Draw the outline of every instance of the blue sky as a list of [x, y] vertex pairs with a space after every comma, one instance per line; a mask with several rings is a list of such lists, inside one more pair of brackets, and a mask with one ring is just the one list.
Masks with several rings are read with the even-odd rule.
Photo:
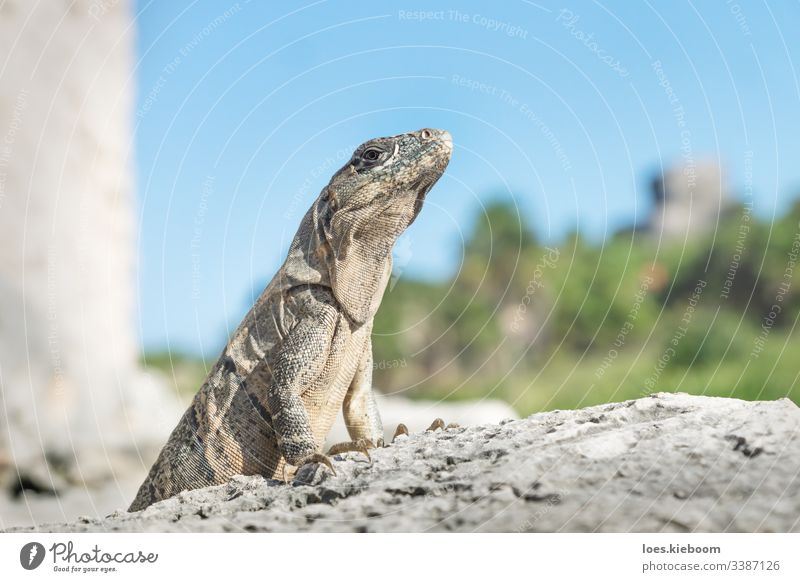
[[797, 3], [677, 2], [567, 2], [551, 4], [514, 0], [503, 2], [154, 2], [137, 1], [136, 179], [140, 215], [139, 320], [144, 349], [171, 348], [214, 358], [260, 288], [278, 268], [302, 214], [355, 146], [367, 139], [431, 126], [450, 130], [456, 143], [452, 162], [403, 242], [403, 274], [427, 278], [447, 277], [458, 268], [464, 238], [482, 204], [499, 197], [512, 198], [543, 239], [557, 242], [567, 231], [578, 230], [594, 240], [647, 216], [650, 208], [648, 184], [654, 172], [687, 156], [723, 163], [733, 192], [745, 191], [744, 160], [751, 154], [753, 202], [756, 212], [767, 217], [781, 211], [800, 188], [800, 85], [796, 69], [800, 47], [795, 35], [800, 9]]

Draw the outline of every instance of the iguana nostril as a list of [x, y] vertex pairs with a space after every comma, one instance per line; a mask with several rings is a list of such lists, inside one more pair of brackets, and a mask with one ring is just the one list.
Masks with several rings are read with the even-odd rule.
[[433, 136], [432, 132], [428, 129], [423, 129], [421, 133], [421, 137], [424, 139], [429, 139], [433, 137]]

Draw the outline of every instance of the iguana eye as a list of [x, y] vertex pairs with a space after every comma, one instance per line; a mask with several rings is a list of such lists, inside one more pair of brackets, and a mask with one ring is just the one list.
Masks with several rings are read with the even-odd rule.
[[374, 148], [370, 148], [365, 151], [362, 155], [363, 159], [370, 161], [377, 161], [380, 156], [382, 152], [381, 150]]

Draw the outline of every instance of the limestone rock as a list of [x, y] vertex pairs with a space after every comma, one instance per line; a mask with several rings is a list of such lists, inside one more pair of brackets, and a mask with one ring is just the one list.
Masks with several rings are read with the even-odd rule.
[[227, 484], [184, 493], [133, 514], [120, 511], [108, 517], [42, 527], [42, 531], [554, 531], [775, 532], [800, 531], [800, 409], [790, 401], [754, 402], [677, 394], [658, 394], [640, 399], [577, 410], [540, 413], [525, 419], [425, 433], [415, 433], [390, 447], [372, 452], [372, 463], [357, 452], [335, 459], [336, 473], [315, 486], [286, 484], [257, 477], [237, 477]]

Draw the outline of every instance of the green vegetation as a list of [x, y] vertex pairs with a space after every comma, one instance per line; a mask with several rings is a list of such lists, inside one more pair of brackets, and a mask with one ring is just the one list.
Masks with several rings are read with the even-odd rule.
[[715, 232], [676, 242], [659, 242], [645, 230], [619, 232], [603, 244], [591, 245], [578, 235], [570, 236], [555, 250], [539, 242], [512, 205], [497, 202], [488, 208], [466, 241], [461, 268], [453, 280], [434, 284], [401, 279], [387, 294], [375, 322], [375, 362], [402, 361], [403, 367], [375, 369], [375, 384], [390, 392], [403, 392], [417, 397], [459, 399], [493, 396], [510, 401], [522, 415], [550, 408], [570, 408], [638, 397], [658, 390], [753, 399], [773, 399], [787, 396], [799, 403], [800, 344], [792, 341], [800, 306], [793, 270], [800, 244], [800, 203], [773, 223], [758, 220], [745, 206], [728, 209]]
[[[460, 266], [454, 279], [434, 283], [401, 278], [387, 290], [374, 327], [375, 384], [384, 391], [423, 398], [466, 399], [489, 397], [506, 399], [522, 414], [553, 408], [570, 408], [640, 397], [652, 392], [673, 391], [748, 399], [790, 398], [799, 403], [800, 343], [792, 340], [800, 309], [799, 281], [794, 281], [794, 262], [800, 249], [800, 203], [774, 222], [759, 220], [746, 207], [733, 207], [707, 235], [661, 244], [648, 232], [629, 230], [618, 233], [602, 244], [592, 245], [578, 235], [569, 236], [555, 249], [540, 242], [512, 205], [498, 202], [488, 206], [467, 237]], [[159, 354], [147, 356], [146, 364], [164, 371], [184, 394], [192, 395], [201, 384], [207, 369], [203, 363], [185, 356]]]

